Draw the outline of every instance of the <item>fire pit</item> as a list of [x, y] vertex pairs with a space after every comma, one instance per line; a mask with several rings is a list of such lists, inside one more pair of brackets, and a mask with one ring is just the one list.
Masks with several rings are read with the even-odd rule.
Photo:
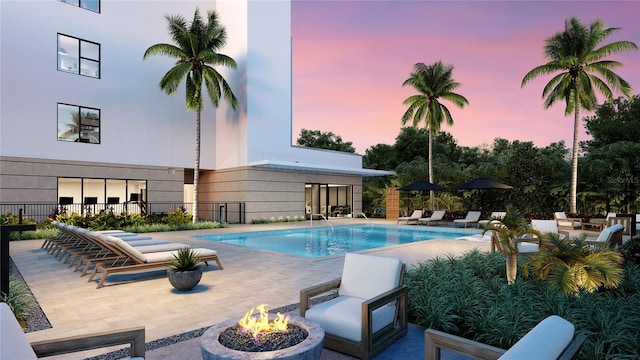
[[254, 309], [250, 310], [240, 321], [231, 320], [212, 326], [201, 336], [201, 347], [203, 360], [262, 359], [275, 359], [306, 360], [319, 359], [321, 355], [324, 336], [324, 331], [319, 325], [305, 318], [296, 316], [285, 316], [279, 313], [274, 317], [270, 319], [265, 305], [260, 305], [258, 309], [260, 314], [258, 318], [253, 316]]

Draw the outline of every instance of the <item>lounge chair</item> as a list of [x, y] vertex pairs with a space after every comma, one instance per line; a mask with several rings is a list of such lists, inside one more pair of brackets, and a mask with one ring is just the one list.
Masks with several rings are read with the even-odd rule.
[[414, 210], [414, 211], [411, 216], [405, 217], [399, 217], [397, 223], [398, 223], [401, 221], [406, 221], [407, 224], [410, 224], [408, 223], [413, 221], [417, 222], [419, 218], [420, 219], [423, 213], [423, 211], [421, 210]]
[[463, 224], [465, 229], [468, 225], [476, 224], [476, 226], [480, 226], [478, 224], [481, 213], [480, 211], [469, 211], [464, 219], [456, 219], [452, 222], [454, 227], [458, 224]]
[[142, 359], [145, 355], [145, 327], [138, 327], [79, 336], [75, 336], [29, 343], [28, 339], [8, 305], [0, 302], [0, 331], [2, 335], [0, 339], [0, 359], [13, 359], [28, 360], [76, 352], [125, 344], [130, 344], [130, 353], [133, 359]]
[[[346, 253], [342, 278], [302, 290], [300, 294], [300, 315], [319, 324], [325, 332], [324, 347], [365, 359], [369, 359], [406, 334], [408, 329], [407, 306], [407, 288], [402, 282], [405, 267], [401, 260], [394, 258], [351, 253]], [[338, 289], [338, 297], [321, 303], [312, 307], [310, 298]]]
[[539, 359], [551, 360], [555, 359], [570, 360], [577, 354], [587, 336], [580, 333], [574, 337], [575, 331], [574, 325], [568, 321], [556, 315], [552, 315], [543, 320], [526, 334], [508, 350], [502, 349], [468, 339], [431, 329], [425, 330], [425, 359], [430, 360], [441, 360], [441, 349], [447, 349], [468, 357], [487, 360], [496, 359], [508, 360]]
[[[143, 253], [138, 250], [121, 239], [110, 236], [106, 236], [107, 241], [106, 245], [115, 253], [120, 254], [119, 259], [97, 262], [88, 280], [90, 283], [97, 275], [101, 275], [96, 288], [101, 288], [109, 275], [116, 273], [137, 272], [137, 271], [154, 270], [160, 268], [166, 268], [171, 262], [179, 250], [170, 251]], [[218, 269], [222, 270], [223, 268], [215, 250], [203, 248], [196, 248], [192, 249], [199, 255], [201, 261], [208, 265], [208, 261], [216, 261]]]
[[587, 240], [587, 243], [595, 247], [602, 248], [614, 248], [622, 245], [622, 238], [624, 227], [622, 224], [615, 224], [605, 228], [599, 235], [595, 240]]
[[580, 229], [581, 227], [581, 221], [583, 221], [579, 218], [568, 218], [565, 213], [566, 212], [562, 211], [560, 212], [556, 212], [554, 213], [554, 217], [557, 222], [558, 226], [558, 228], [569, 229], [573, 230], [574, 229]]
[[437, 223], [444, 220], [443, 219], [445, 214], [445, 210], [437, 210], [433, 212], [433, 214], [429, 217], [427, 217], [418, 219], [418, 224], [424, 224], [429, 225], [432, 223]]
[[497, 211], [499, 212], [492, 212], [489, 218], [490, 219], [479, 220], [478, 223], [478, 227], [480, 228], [484, 228], [489, 225], [489, 224], [491, 220], [500, 219], [504, 218], [506, 216], [506, 212], [502, 211]]

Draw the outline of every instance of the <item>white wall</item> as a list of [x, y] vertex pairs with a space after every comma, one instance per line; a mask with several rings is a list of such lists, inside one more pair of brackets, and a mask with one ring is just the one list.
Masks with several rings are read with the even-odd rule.
[[[0, 154], [12, 156], [183, 167], [193, 167], [195, 114], [185, 110], [184, 85], [175, 96], [169, 97], [159, 90], [158, 82], [175, 61], [158, 55], [143, 62], [143, 52], [152, 44], [169, 41], [165, 14], [181, 14], [189, 21], [197, 5], [203, 13], [214, 7], [212, 1], [101, 1], [102, 10], [99, 14], [56, 1], [4, 1], [0, 2], [1, 28], [0, 94], [1, 98], [0, 123]], [[101, 145], [57, 141], [57, 102], [97, 108], [101, 110]], [[57, 71], [57, 32], [101, 44], [101, 80]], [[209, 105], [203, 113], [203, 123], [212, 123], [215, 115]]]

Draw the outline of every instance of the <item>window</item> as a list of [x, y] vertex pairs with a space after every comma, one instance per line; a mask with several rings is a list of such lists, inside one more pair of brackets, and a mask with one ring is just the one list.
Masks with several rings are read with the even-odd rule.
[[100, 11], [100, 0], [57, 0], [60, 2], [64, 3], [78, 7], [95, 12], [99, 13]]
[[90, 213], [94, 214], [103, 211], [109, 211], [115, 213], [127, 212], [132, 213], [142, 213], [145, 207], [147, 187], [147, 183], [145, 180], [123, 179], [83, 178], [66, 178], [60, 177], [58, 180], [58, 193], [59, 203], [67, 213]]
[[100, 110], [96, 109], [66, 104], [58, 103], [58, 141], [80, 142], [100, 144]]
[[58, 34], [58, 70], [62, 71], [96, 78], [100, 78], [100, 44], [83, 40], [62, 34]]

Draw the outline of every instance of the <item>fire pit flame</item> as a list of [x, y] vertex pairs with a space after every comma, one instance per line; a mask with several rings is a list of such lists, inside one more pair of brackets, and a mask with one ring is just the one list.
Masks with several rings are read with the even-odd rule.
[[[286, 332], [289, 319], [289, 317], [278, 312], [275, 319], [271, 322], [269, 322], [269, 317], [266, 304], [262, 304], [247, 312], [243, 318], [239, 322], [242, 333], [247, 332], [251, 334], [257, 342], [258, 335], [262, 333], [277, 332]], [[253, 315], [256, 309], [259, 313], [259, 317], [254, 317]]]

